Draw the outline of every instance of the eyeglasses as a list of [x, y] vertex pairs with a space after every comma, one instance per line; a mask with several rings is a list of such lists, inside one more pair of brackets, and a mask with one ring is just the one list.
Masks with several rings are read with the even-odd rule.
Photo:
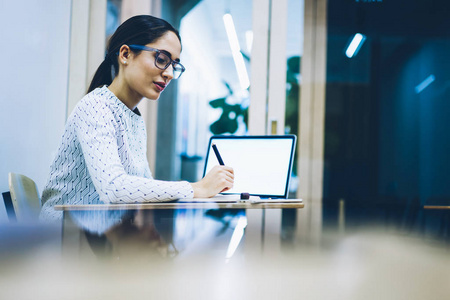
[[178, 79], [182, 74], [185, 70], [185, 67], [180, 63], [176, 61], [171, 59], [168, 54], [158, 49], [153, 48], [141, 45], [129, 45], [130, 48], [136, 50], [142, 50], [147, 51], [156, 52], [155, 61], [155, 65], [158, 69], [165, 70], [170, 66], [168, 65], [172, 65], [173, 69], [173, 75], [174, 79]]

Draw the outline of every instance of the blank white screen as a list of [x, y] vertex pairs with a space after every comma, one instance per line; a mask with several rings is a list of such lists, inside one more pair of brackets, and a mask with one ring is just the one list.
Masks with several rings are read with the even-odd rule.
[[[289, 177], [289, 173], [294, 140], [290, 138], [213, 138], [211, 143], [216, 144], [225, 165], [233, 167], [235, 176], [234, 187], [225, 194], [246, 192], [255, 195], [269, 195], [281, 197], [285, 195], [286, 187]], [[219, 164], [213, 150], [209, 149], [206, 169], [206, 173], [215, 166]]]

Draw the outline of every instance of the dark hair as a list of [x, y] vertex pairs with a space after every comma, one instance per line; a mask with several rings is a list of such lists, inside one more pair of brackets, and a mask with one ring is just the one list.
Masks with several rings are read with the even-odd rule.
[[[117, 55], [122, 45], [126, 44], [129, 45], [145, 45], [153, 42], [162, 37], [166, 32], [171, 31], [176, 34], [181, 44], [181, 39], [178, 31], [170, 24], [165, 20], [148, 15], [139, 15], [130, 18], [120, 25], [110, 39], [107, 46], [105, 59], [100, 65], [95, 73], [87, 92], [88, 93], [98, 87], [111, 84], [113, 79], [111, 67], [112, 65], [114, 68], [114, 75], [116, 76], [119, 70]], [[130, 50], [136, 53], [140, 52], [140, 50]]]

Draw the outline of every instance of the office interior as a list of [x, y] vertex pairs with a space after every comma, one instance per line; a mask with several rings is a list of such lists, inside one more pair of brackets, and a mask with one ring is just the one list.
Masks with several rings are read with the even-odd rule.
[[[0, 299], [28, 299], [33, 294], [52, 299], [114, 299], [125, 294], [172, 299], [295, 299], [306, 298], [389, 299], [448, 299], [450, 271], [449, 249], [450, 231], [449, 137], [450, 89], [450, 5], [447, 1], [345, 0], [0, 0], [0, 35], [4, 43], [1, 51], [4, 71], [1, 77], [1, 135], [0, 193], [9, 193], [8, 174], [12, 172], [29, 176], [42, 191], [68, 116], [85, 93], [96, 67], [101, 63], [108, 38], [121, 22], [134, 15], [151, 14], [167, 20], [180, 31], [183, 48], [181, 59], [187, 70], [177, 82], [172, 82], [157, 101], [142, 101], [139, 107], [147, 126], [149, 163], [155, 179], [198, 181], [202, 176], [209, 138], [215, 134], [254, 135], [295, 134], [298, 142], [288, 197], [303, 199], [304, 207], [297, 209], [193, 209], [140, 211], [126, 229], [115, 233], [114, 237], [130, 237], [119, 245], [132, 254], [120, 260], [105, 255], [105, 238], [99, 224], [75, 237], [76, 248], [62, 247], [61, 227], [18, 221], [9, 203], [0, 204], [0, 283]], [[165, 242], [164, 261], [154, 258], [162, 252], [154, 243], [148, 248], [149, 232]], [[154, 221], [154, 226], [144, 232], [132, 227]], [[95, 222], [111, 218], [99, 215]], [[119, 213], [114, 220], [129, 217]]]

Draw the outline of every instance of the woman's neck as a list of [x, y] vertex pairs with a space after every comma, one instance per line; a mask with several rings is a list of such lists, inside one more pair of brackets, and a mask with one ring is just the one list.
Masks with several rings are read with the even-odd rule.
[[140, 102], [142, 100], [142, 96], [141, 96], [129, 89], [126, 85], [122, 84], [120, 80], [116, 77], [113, 81], [108, 87], [109, 90], [121, 101], [131, 110], [134, 110]]

